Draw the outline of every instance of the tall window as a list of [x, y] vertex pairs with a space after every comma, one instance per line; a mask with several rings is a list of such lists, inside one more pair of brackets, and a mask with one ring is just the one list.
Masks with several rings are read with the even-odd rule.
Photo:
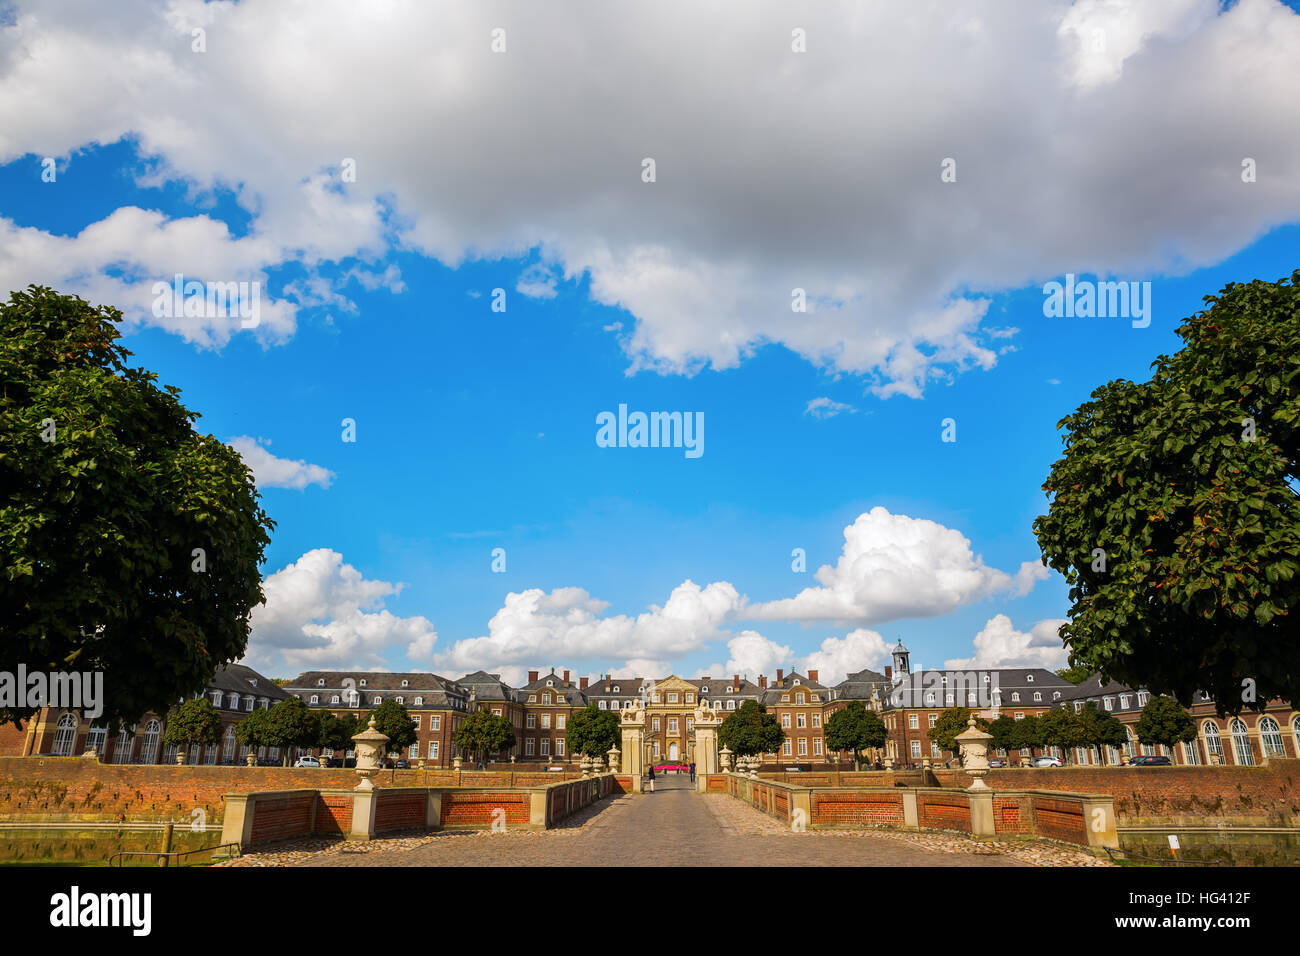
[[791, 725], [790, 722], [790, 715], [787, 713], [781, 715], [781, 726], [785, 729], [789, 729]]
[[1132, 726], [1125, 726], [1127, 738], [1124, 746], [1125, 752], [1130, 760], [1135, 756], [1135, 735]]
[[1230, 728], [1235, 760], [1238, 765], [1249, 766], [1254, 765], [1253, 751], [1250, 745], [1248, 730], [1244, 722], [1235, 717], [1230, 724]]
[[549, 756], [550, 750], [550, 738], [542, 738], [540, 742], [540, 755], [544, 757]]
[[234, 759], [236, 743], [235, 728], [232, 724], [227, 729], [225, 736], [223, 752], [222, 756], [223, 762], [231, 763]]
[[65, 713], [59, 720], [57, 724], [52, 753], [56, 756], [72, 756], [78, 723], [77, 719], [72, 713]]
[[565, 738], [556, 738], [555, 743], [555, 752], [557, 756], [565, 756]]
[[140, 762], [146, 764], [152, 764], [156, 762], [161, 727], [157, 719], [151, 719], [146, 725], [140, 758]]
[[1258, 727], [1260, 732], [1264, 755], [1279, 757], [1284, 756], [1284, 747], [1283, 740], [1278, 723], [1271, 717], [1265, 716], [1259, 722]]
[[1300, 757], [1300, 715], [1296, 715], [1292, 720], [1292, 729], [1296, 753]]
[[115, 748], [114, 763], [123, 764], [129, 762], [133, 742], [132, 737], [125, 725], [121, 725]]
[[783, 754], [786, 756], [792, 756], [792, 742], [787, 738], [783, 743]]
[[92, 727], [89, 733], [87, 741], [87, 747], [94, 750], [101, 758], [104, 754], [107, 740], [107, 729], [100, 727]]
[[1203, 725], [1202, 729], [1206, 744], [1206, 749], [1212, 763], [1223, 763], [1223, 750], [1217, 725], [1212, 721], [1206, 721]]
[[1184, 759], [1184, 763], [1191, 766], [1195, 766], [1200, 764], [1200, 754], [1195, 740], [1182, 742], [1182, 746]]

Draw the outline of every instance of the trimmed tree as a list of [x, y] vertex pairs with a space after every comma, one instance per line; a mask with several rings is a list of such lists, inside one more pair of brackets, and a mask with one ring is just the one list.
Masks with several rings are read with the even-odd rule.
[[1134, 730], [1141, 743], [1163, 745], [1172, 749], [1179, 743], [1191, 741], [1197, 739], [1197, 728], [1194, 719], [1175, 700], [1164, 696], [1151, 696], [1134, 726]]
[[187, 700], [168, 716], [163, 741], [165, 745], [178, 747], [183, 752], [188, 752], [190, 747], [219, 743], [222, 732], [222, 723], [219, 712], [205, 695]]
[[1032, 760], [1033, 749], [1041, 749], [1044, 745], [1043, 731], [1038, 717], [1031, 715], [1014, 721], [1016, 725], [1011, 738], [1014, 748], [1018, 751], [1027, 750], [1030, 756], [1024, 759]]
[[289, 697], [266, 710], [265, 745], [283, 748], [282, 765], [288, 766], [291, 748], [309, 748], [318, 744], [320, 736], [320, 716], [297, 697]]
[[354, 746], [351, 738], [365, 728], [359, 722], [356, 714], [348, 713], [340, 717], [330, 712], [320, 714], [320, 729], [316, 744], [323, 749], [328, 749], [344, 755]]
[[768, 713], [763, 705], [753, 700], [747, 700], [723, 721], [718, 730], [718, 741], [721, 748], [729, 748], [736, 756], [751, 756], [778, 752], [786, 736], [775, 715]]
[[1010, 751], [1021, 749], [1019, 721], [1008, 715], [1001, 715], [989, 723], [987, 730], [993, 738], [988, 745], [994, 750], [1003, 750], [1007, 752], [1009, 760]]
[[853, 756], [855, 770], [859, 769], [860, 759], [868, 749], [883, 747], [886, 739], [886, 728], [878, 714], [866, 708], [863, 702], [855, 700], [849, 702], [846, 707], [832, 714], [825, 722], [824, 733], [826, 745], [830, 751], [849, 751]]
[[1091, 399], [1058, 423], [1066, 450], [1043, 486], [1050, 499], [1049, 511], [1033, 523], [1045, 563], [1062, 574], [1070, 586], [1070, 621], [1060, 631], [1074, 665], [1085, 665], [1111, 678], [1189, 703], [1200, 689], [1213, 696], [1220, 715], [1261, 708], [1273, 697], [1300, 704], [1300, 576], [1300, 517], [1296, 489], [1300, 471], [1300, 272], [1285, 280], [1229, 285], [1176, 330], [1185, 344], [1174, 356], [1158, 356], [1150, 382], [1113, 381], [1093, 391]]
[[1082, 724], [1070, 706], [1055, 708], [1037, 718], [1044, 746], [1060, 748], [1063, 754], [1063, 763], [1071, 763], [1071, 748], [1086, 745]]
[[247, 747], [254, 751], [258, 748], [264, 746], [272, 746], [272, 732], [270, 724], [270, 709], [254, 709], [235, 726], [235, 739], [241, 745]]
[[363, 730], [368, 727], [369, 717], [374, 716], [376, 729], [390, 738], [386, 746], [389, 755], [399, 755], [418, 739], [415, 724], [405, 707], [392, 698], [384, 699], [370, 714], [359, 721], [359, 729]]
[[1084, 746], [1099, 748], [1103, 746], [1121, 747], [1127, 742], [1127, 732], [1122, 723], [1112, 715], [1099, 710], [1094, 702], [1088, 702], [1078, 716]]
[[599, 709], [594, 703], [571, 715], [566, 732], [566, 745], [570, 753], [598, 757], [603, 756], [620, 741], [620, 720], [614, 712]]
[[475, 754], [480, 762], [484, 762], [487, 753], [511, 751], [517, 744], [514, 729], [505, 717], [497, 715], [486, 709], [481, 709], [468, 716], [454, 734], [454, 742], [460, 753]]
[[[102, 723], [133, 725], [147, 710], [161, 713], [203, 689], [219, 665], [241, 658], [247, 646], [250, 611], [264, 600], [260, 567], [273, 523], [261, 508], [252, 475], [234, 448], [193, 428], [198, 415], [180, 404], [178, 388], [157, 385], [156, 374], [127, 365], [131, 353], [117, 343], [121, 312], [33, 285], [0, 306], [0, 604], [0, 670], [14, 672], [18, 663], [53, 670], [99, 671], [105, 673]], [[31, 716], [33, 708], [0, 708], [0, 721]]]
[[[928, 730], [928, 739], [942, 750], [947, 750], [958, 756], [958, 746], [955, 737], [969, 728], [969, 717], [975, 711], [966, 707], [955, 707], [944, 711], [939, 715], [934, 726]], [[990, 722], [985, 719], [976, 717], [976, 727], [987, 732]]]

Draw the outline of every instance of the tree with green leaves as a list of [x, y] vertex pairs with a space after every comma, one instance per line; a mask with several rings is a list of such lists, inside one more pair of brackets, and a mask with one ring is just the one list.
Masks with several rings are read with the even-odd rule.
[[[967, 707], [955, 707], [943, 711], [938, 717], [934, 726], [928, 730], [927, 736], [932, 743], [937, 744], [940, 749], [959, 755], [959, 747], [954, 737], [969, 729], [969, 719], [974, 711]], [[976, 717], [976, 727], [987, 732], [990, 722], [984, 718]]]
[[1003, 714], [991, 721], [987, 728], [987, 732], [991, 734], [993, 739], [988, 743], [991, 749], [1004, 751], [1008, 753], [1021, 748], [1019, 722], [1009, 715]]
[[263, 731], [264, 739], [259, 742], [270, 747], [282, 748], [282, 764], [288, 766], [291, 748], [310, 748], [317, 745], [320, 737], [320, 715], [311, 709], [298, 697], [288, 697], [263, 712], [267, 715]]
[[375, 729], [389, 737], [386, 747], [388, 755], [399, 755], [417, 741], [418, 736], [414, 722], [405, 707], [392, 698], [387, 698], [367, 716], [359, 721], [361, 730], [367, 729], [370, 717], [375, 718]]
[[356, 714], [349, 712], [340, 717], [331, 712], [320, 713], [320, 729], [316, 745], [323, 749], [328, 749], [342, 756], [355, 747], [351, 738], [366, 728], [360, 723]]
[[167, 717], [167, 729], [162, 737], [165, 745], [178, 747], [181, 753], [186, 753], [190, 747], [219, 743], [222, 732], [222, 723], [219, 712], [205, 695], [188, 699]]
[[1081, 722], [1071, 707], [1065, 706], [1051, 709], [1037, 719], [1044, 746], [1058, 748], [1062, 751], [1064, 763], [1071, 763], [1072, 748], [1086, 746]]
[[1175, 700], [1164, 696], [1152, 696], [1147, 702], [1134, 726], [1134, 731], [1141, 744], [1153, 745], [1157, 744], [1172, 748], [1181, 743], [1195, 740], [1198, 735], [1195, 721]]
[[598, 757], [604, 756], [620, 740], [620, 728], [619, 719], [616, 713], [600, 709], [593, 703], [572, 715], [569, 719], [566, 731], [566, 743], [569, 753]]
[[733, 713], [728, 716], [719, 727], [717, 736], [720, 748], [728, 748], [735, 756], [751, 756], [769, 753], [778, 753], [786, 736], [775, 715], [768, 713], [763, 705], [754, 700], [747, 700]]
[[1082, 665], [1076, 665], [1058, 669], [1055, 671], [1056, 675], [1069, 682], [1075, 685], [1081, 684], [1093, 674], [1092, 670], [1086, 666]]
[[[264, 600], [260, 567], [273, 523], [261, 508], [252, 475], [234, 448], [193, 428], [198, 415], [181, 404], [178, 388], [157, 385], [157, 374], [129, 366], [130, 352], [117, 343], [121, 312], [33, 285], [0, 305], [0, 607], [0, 671], [14, 672], [19, 662], [33, 668], [104, 672], [103, 724], [133, 726], [146, 711], [165, 713], [176, 701], [201, 692], [219, 666], [242, 657], [248, 642], [250, 611]], [[0, 708], [0, 720], [14, 721], [32, 714], [32, 708]]]
[[241, 745], [255, 751], [260, 747], [277, 745], [272, 742], [274, 737], [270, 721], [270, 710], [258, 708], [247, 715], [235, 726], [235, 733], [236, 741]]
[[1065, 449], [1043, 487], [1050, 499], [1049, 511], [1033, 524], [1045, 562], [1070, 584], [1070, 622], [1061, 629], [1073, 665], [1087, 666], [1107, 677], [1191, 703], [1197, 690], [1210, 693], [1221, 715], [1262, 708], [1274, 696], [1300, 706], [1300, 511], [1297, 499], [1300, 462], [1300, 272], [1287, 279], [1230, 284], [1176, 330], [1184, 345], [1174, 356], [1158, 356], [1150, 382], [1111, 381], [1060, 423]]
[[509, 720], [486, 709], [481, 709], [467, 716], [456, 731], [453, 740], [460, 753], [475, 755], [480, 763], [484, 762], [488, 753], [504, 753], [514, 749], [517, 744], [515, 732]]
[[1042, 749], [1045, 743], [1040, 720], [1037, 716], [1031, 715], [1014, 721], [1016, 725], [1010, 738], [1016, 751], [1027, 751], [1029, 756], [1022, 759], [1031, 760], [1035, 749]]
[[1088, 702], [1078, 715], [1083, 745], [1091, 748], [1110, 747], [1122, 747], [1127, 741], [1127, 732], [1122, 723], [1112, 715], [1100, 710], [1094, 702]]
[[853, 757], [855, 770], [859, 769], [861, 759], [869, 749], [883, 747], [887, 736], [885, 725], [877, 713], [866, 708], [862, 701], [852, 700], [844, 708], [833, 713], [825, 722], [824, 735], [827, 748], [832, 752], [849, 751]]

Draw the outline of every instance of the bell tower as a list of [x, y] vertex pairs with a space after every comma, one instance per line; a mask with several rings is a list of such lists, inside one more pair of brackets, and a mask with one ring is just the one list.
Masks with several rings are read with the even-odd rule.
[[893, 650], [892, 655], [894, 673], [896, 677], [910, 675], [910, 665], [909, 661], [910, 653], [902, 644], [900, 640]]

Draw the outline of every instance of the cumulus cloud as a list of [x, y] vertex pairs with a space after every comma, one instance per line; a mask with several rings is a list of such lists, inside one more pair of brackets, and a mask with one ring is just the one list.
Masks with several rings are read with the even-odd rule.
[[964, 669], [1010, 667], [1037, 667], [1056, 669], [1066, 666], [1068, 655], [1059, 635], [1060, 627], [1068, 623], [1068, 619], [1048, 619], [1037, 622], [1028, 632], [1017, 631], [1007, 615], [999, 614], [990, 619], [974, 639], [975, 656], [969, 658], [948, 660], [945, 666], [952, 669]]
[[799, 660], [797, 668], [806, 674], [810, 670], [818, 670], [818, 678], [821, 683], [832, 686], [841, 682], [850, 674], [865, 669], [871, 669], [882, 673], [882, 668], [890, 662], [890, 646], [880, 634], [871, 630], [860, 628], [847, 633], [843, 638], [831, 637], [824, 640], [818, 650]]
[[432, 623], [422, 616], [399, 618], [383, 607], [386, 598], [399, 594], [403, 585], [364, 577], [358, 569], [344, 562], [341, 554], [329, 549], [314, 549], [263, 581], [266, 602], [252, 611], [252, 632], [245, 662], [254, 667], [270, 671], [320, 669], [349, 669], [386, 666], [385, 652], [404, 645], [412, 661], [430, 658], [438, 636]]
[[844, 529], [845, 545], [835, 566], [823, 565], [815, 575], [821, 586], [806, 588], [791, 598], [750, 605], [743, 611], [743, 617], [768, 620], [837, 621], [869, 625], [902, 618], [938, 616], [1001, 591], [1026, 592], [1047, 573], [1040, 563], [1024, 562], [1014, 577], [984, 564], [982, 558], [972, 552], [970, 541], [958, 531], [929, 520], [894, 514], [877, 506]]
[[[779, 343], [820, 366], [864, 375], [876, 395], [920, 395], [928, 383], [998, 361], [983, 323], [990, 294], [1077, 272], [1136, 277], [1218, 263], [1272, 227], [1300, 219], [1300, 177], [1262, 173], [1300, 167], [1300, 141], [1286, 122], [1300, 78], [1300, 18], [1276, 0], [1241, 0], [1220, 11], [1217, 0], [1036, 0], [963, 3], [958, 16], [946, 0], [869, 5], [843, 0], [800, 9], [809, 52], [791, 53], [787, 3], [759, 0], [735, 8], [676, 0], [640, 7], [589, 2], [567, 5], [202, 3], [198, 0], [66, 5], [16, 2], [0, 43], [0, 161], [68, 156], [89, 145], [133, 137], [155, 182], [179, 182], [204, 202], [225, 187], [251, 216], [245, 236], [204, 215], [175, 218], [129, 206], [66, 237], [0, 220], [0, 287], [43, 281], [79, 292], [200, 343], [218, 345], [240, 330], [235, 322], [158, 319], [147, 312], [148, 280], [180, 272], [211, 280], [251, 279], [293, 262], [318, 278], [328, 264], [373, 263], [374, 280], [396, 289], [381, 261], [395, 250], [425, 254], [453, 267], [471, 259], [542, 257], [565, 281], [586, 278], [589, 297], [631, 315], [619, 339], [632, 368], [674, 373], [733, 366], [764, 343]], [[264, 308], [259, 335], [276, 342], [292, 334], [303, 304], [337, 304], [341, 280], [303, 281]], [[1258, 161], [1259, 181], [1243, 188], [1238, 166], [1245, 155]], [[490, 53], [489, 32], [507, 28], [508, 53]], [[191, 29], [207, 28], [207, 52], [191, 53]], [[791, 312], [793, 288], [807, 290], [808, 313]], [[641, 181], [643, 157], [656, 159], [656, 182]], [[956, 182], [940, 182], [941, 162], [956, 160]], [[557, 279], [520, 286], [545, 295]]]
[[301, 490], [312, 484], [318, 484], [325, 488], [329, 486], [335, 476], [333, 472], [321, 466], [308, 463], [302, 460], [293, 460], [276, 457], [265, 446], [271, 442], [240, 435], [227, 443], [236, 450], [253, 473], [259, 488], [274, 487]]
[[511, 665], [524, 667], [550, 661], [625, 660], [627, 670], [637, 661], [656, 663], [690, 654], [721, 635], [720, 626], [742, 601], [735, 588], [725, 581], [701, 587], [688, 580], [676, 587], [662, 607], [656, 605], [640, 615], [603, 615], [609, 603], [592, 597], [586, 590], [576, 587], [557, 588], [549, 592], [538, 589], [510, 593], [489, 623], [487, 635], [458, 641], [436, 660], [440, 667], [456, 671]]
[[735, 674], [746, 675], [751, 680], [756, 680], [759, 675], [770, 675], [779, 667], [787, 667], [793, 659], [791, 648], [767, 638], [753, 630], [746, 630], [727, 641], [729, 657], [725, 664], [714, 663], [700, 670], [696, 676], [726, 677]]

